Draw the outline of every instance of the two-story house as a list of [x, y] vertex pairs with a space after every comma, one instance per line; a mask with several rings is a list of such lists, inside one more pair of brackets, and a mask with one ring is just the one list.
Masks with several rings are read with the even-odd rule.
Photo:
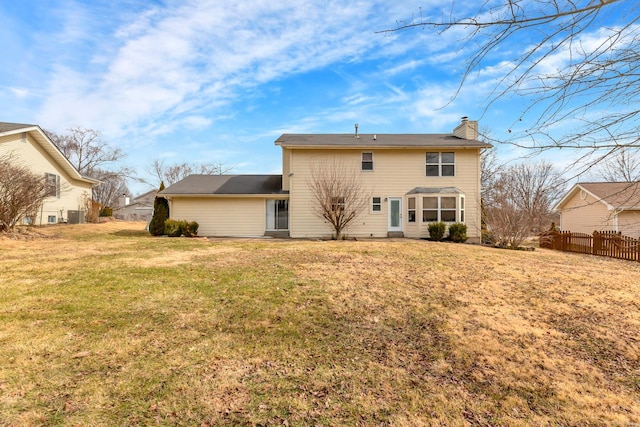
[[86, 200], [91, 198], [92, 186], [98, 184], [99, 181], [82, 176], [48, 137], [44, 131], [37, 125], [0, 122], [0, 156], [6, 156], [15, 164], [27, 166], [31, 171], [45, 180], [47, 195], [41, 208], [35, 217], [25, 219], [26, 223], [41, 225], [57, 223], [63, 221], [82, 222], [84, 208]]
[[452, 134], [377, 134], [310, 134], [283, 134], [274, 143], [282, 148], [283, 175], [192, 175], [164, 190], [161, 194], [169, 200], [171, 219], [196, 220], [200, 225], [199, 235], [214, 236], [244, 236], [285, 235], [294, 238], [330, 238], [334, 232], [331, 226], [316, 214], [316, 201], [309, 188], [318, 165], [346, 164], [348, 173], [356, 173], [368, 205], [348, 227], [344, 234], [353, 237], [375, 237], [404, 236], [414, 238], [428, 237], [428, 224], [437, 221], [466, 223], [470, 241], [480, 241], [480, 152], [491, 145], [478, 141], [477, 122], [464, 119]]

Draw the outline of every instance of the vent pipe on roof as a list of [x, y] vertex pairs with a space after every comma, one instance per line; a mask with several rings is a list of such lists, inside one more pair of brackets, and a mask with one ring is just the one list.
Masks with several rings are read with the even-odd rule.
[[355, 137], [358, 138], [359, 138], [358, 132], [358, 128], [359, 126], [356, 122], [355, 127]]

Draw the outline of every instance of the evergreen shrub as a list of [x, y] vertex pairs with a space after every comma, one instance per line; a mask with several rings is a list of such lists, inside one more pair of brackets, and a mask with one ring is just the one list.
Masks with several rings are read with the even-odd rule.
[[460, 223], [454, 223], [449, 226], [449, 239], [454, 242], [459, 243], [464, 243], [467, 239], [467, 228], [466, 224]]
[[430, 239], [435, 241], [439, 241], [443, 240], [446, 229], [446, 224], [443, 222], [432, 222], [434, 223], [429, 223], [428, 228]]

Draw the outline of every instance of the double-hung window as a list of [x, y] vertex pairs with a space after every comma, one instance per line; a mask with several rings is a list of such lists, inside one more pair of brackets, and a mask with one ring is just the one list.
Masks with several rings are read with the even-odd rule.
[[409, 197], [407, 200], [407, 206], [408, 204], [407, 213], [407, 221], [411, 223], [415, 223], [416, 221], [416, 198], [414, 197]]
[[382, 211], [382, 201], [381, 197], [372, 197], [371, 212], [374, 213], [381, 213]]
[[331, 200], [331, 211], [335, 213], [343, 212], [345, 209], [345, 198], [343, 197], [332, 197]]
[[53, 197], [60, 198], [60, 177], [55, 174], [45, 173], [45, 197]]
[[455, 152], [426, 152], [426, 176], [436, 177], [455, 176]]
[[373, 153], [371, 152], [362, 152], [361, 155], [361, 170], [364, 171], [373, 171]]

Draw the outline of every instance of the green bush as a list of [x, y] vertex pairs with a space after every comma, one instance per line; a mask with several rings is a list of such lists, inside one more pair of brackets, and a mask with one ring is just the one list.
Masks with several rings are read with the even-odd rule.
[[184, 235], [186, 237], [192, 237], [197, 236], [197, 232], [199, 225], [196, 221], [188, 222], [185, 220], [173, 220], [169, 219], [165, 221], [164, 235], [165, 234], [170, 237], [179, 237]]
[[467, 226], [462, 223], [454, 223], [449, 226], [449, 239], [454, 242], [459, 243], [465, 242], [467, 239]]
[[100, 210], [99, 215], [101, 217], [109, 217], [113, 216], [113, 211], [111, 207], [106, 206]]
[[[169, 216], [169, 207], [168, 202], [165, 198], [161, 197], [156, 197], [154, 203], [154, 207], [153, 216], [149, 224], [149, 233], [155, 236], [159, 236], [165, 234], [165, 223]], [[165, 184], [161, 183], [159, 190], [160, 191], [164, 190], [164, 185]]]
[[186, 223], [186, 221], [179, 221], [175, 220], [167, 219], [164, 225], [164, 234], [170, 237], [179, 237], [183, 234], [182, 231], [185, 226], [181, 223]]
[[187, 223], [185, 235], [189, 237], [193, 237], [197, 236], [199, 225], [196, 221], [192, 221]]
[[439, 241], [443, 240], [446, 229], [446, 224], [443, 222], [433, 222], [428, 225], [428, 229], [430, 237], [430, 239], [435, 241]]

